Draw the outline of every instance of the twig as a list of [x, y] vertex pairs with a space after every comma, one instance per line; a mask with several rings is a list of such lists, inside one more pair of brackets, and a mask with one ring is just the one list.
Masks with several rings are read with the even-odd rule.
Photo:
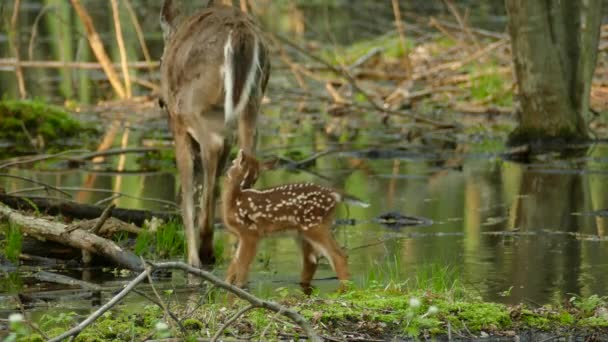
[[[107, 193], [133, 199], [144, 201], [154, 202], [174, 207], [175, 209], [180, 207], [174, 202], [166, 200], [154, 198], [133, 196], [128, 194], [107, 189], [88, 188], [78, 187], [57, 187], [58, 190], [73, 191], [93, 192], [102, 193]], [[14, 195], [22, 193], [37, 191], [45, 189], [45, 187], [37, 187], [33, 188], [25, 188], [5, 193], [8, 195]]]
[[466, 24], [465, 20], [462, 17], [457, 7], [453, 2], [452, 0], [444, 0], [444, 2], [454, 17], [455, 17], [460, 28], [468, 37], [474, 44], [476, 49], [480, 50], [480, 45], [476, 38], [475, 38]]
[[83, 25], [87, 33], [89, 44], [95, 55], [102, 67], [110, 83], [118, 96], [124, 99], [126, 96], [125, 90], [106, 52], [100, 37], [95, 28], [92, 19], [80, 2], [80, 0], [70, 0]]
[[[468, 27], [469, 31], [470, 31], [480, 36], [485, 37], [496, 39], [508, 39], [508, 35], [502, 33], [486, 30], [476, 28], [472, 28]], [[437, 23], [448, 28], [455, 29], [462, 29], [462, 27], [457, 24], [451, 22], [445, 21], [435, 18], [432, 19], [437, 22]]]
[[[156, 305], [160, 308], [164, 310], [163, 303], [158, 301], [144, 292], [133, 288], [133, 292], [143, 297]], [[175, 321], [177, 322], [181, 329], [185, 336], [186, 332], [185, 329], [181, 323], [181, 320], [180, 320], [171, 312], [167, 310], [168, 315]]]
[[119, 12], [117, 0], [111, 0], [111, 5], [115, 29], [115, 33], [119, 51], [123, 76], [125, 87], [125, 96], [128, 100], [132, 95], [131, 86], [131, 82], [128, 68], [127, 63], [127, 58], [121, 25], [120, 17]]
[[115, 194], [105, 198], [98, 201], [93, 204], [95, 206], [100, 206], [108, 202], [111, 202], [118, 198], [123, 197], [119, 194]]
[[3, 164], [0, 164], [0, 169], [22, 164], [26, 164], [41, 161], [59, 157], [67, 154], [71, 154], [87, 152], [86, 150], [69, 150], [61, 152], [54, 154], [46, 155], [40, 155], [29, 158], [24, 159], [22, 158], [14, 159]]
[[[14, 2], [12, 15], [11, 19], [10, 40], [10, 44], [12, 47], [15, 58], [18, 62], [20, 59], [20, 53], [19, 49], [20, 43], [20, 38], [18, 32], [18, 22], [19, 16], [20, 0], [15, 0]], [[16, 66], [15, 70], [20, 96], [23, 99], [27, 97], [27, 93], [25, 87], [25, 83], [22, 68]]]
[[412, 75], [412, 66], [409, 54], [409, 51], [405, 35], [405, 30], [401, 16], [401, 13], [398, 0], [392, 0], [392, 4], [395, 20], [396, 27], [399, 35], [400, 40], [403, 50], [403, 61], [404, 59], [406, 73], [410, 76]]
[[98, 234], [99, 231], [105, 222], [111, 215], [112, 211], [116, 206], [115, 204], [109, 204], [104, 210], [101, 215], [98, 219], [95, 225], [91, 230], [91, 233], [96, 234]]
[[312, 59], [326, 66], [330, 70], [335, 73], [342, 76], [347, 79], [347, 80], [356, 91], [362, 94], [369, 103], [377, 110], [381, 112], [384, 110], [381, 106], [377, 104], [371, 96], [358, 85], [358, 83], [348, 71], [343, 68], [339, 68], [322, 58], [318, 56], [313, 54], [309, 51], [287, 38], [277, 33], [274, 34], [280, 41]]
[[[50, 68], [54, 69], [59, 68], [86, 69], [103, 69], [105, 66], [98, 62], [83, 62], [65, 61], [43, 60], [33, 61], [35, 60], [23, 61], [12, 58], [0, 58], [0, 67], [37, 68]], [[134, 69], [157, 68], [161, 65], [157, 62], [135, 61], [137, 62], [128, 62], [127, 67]], [[113, 67], [120, 67], [122, 64], [114, 63], [109, 63], [109, 66]]]
[[384, 49], [379, 47], [373, 47], [366, 53], [362, 56], [360, 57], [348, 67], [348, 69], [353, 70], [361, 66], [367, 62], [367, 61], [376, 56], [380, 54], [384, 51]]
[[84, 289], [96, 291], [100, 291], [103, 290], [103, 287], [96, 284], [80, 280], [67, 276], [50, 272], [44, 271], [39, 271], [32, 276], [39, 280], [43, 281], [72, 286], [78, 286]]
[[151, 73], [154, 69], [154, 65], [144, 37], [143, 31], [134, 10], [130, 0], [125, 0], [124, 3], [126, 7], [137, 36], [138, 40], [144, 56], [146, 63], [148, 63], [148, 68]]
[[32, 26], [30, 38], [28, 46], [28, 57], [31, 61], [33, 58], [33, 56], [34, 42], [37, 36], [38, 32], [39, 20], [53, 7], [50, 5], [45, 5], [40, 11], [37, 15]]
[[217, 341], [220, 337], [226, 328], [227, 328], [240, 317], [250, 310], [255, 308], [256, 307], [252, 304], [242, 308], [230, 317], [216, 332], [213, 336], [210, 341], [213, 342]]
[[21, 176], [4, 173], [0, 173], [0, 177], [12, 178], [21, 180], [29, 182], [35, 184], [40, 185], [43, 187], [40, 189], [50, 189], [58, 192], [70, 198], [72, 198], [71, 194], [56, 187], [43, 182], [38, 181], [33, 179]]
[[20, 126], [23, 132], [26, 136], [28, 141], [37, 153], [41, 152], [40, 151], [39, 147], [37, 145], [36, 140], [30, 133], [27, 129], [23, 121], [20, 121]]
[[147, 269], [140, 273], [137, 277], [127, 284], [127, 286], [109, 301], [98, 309], [93, 313], [86, 319], [80, 323], [75, 327], [67, 331], [60, 335], [49, 340], [49, 342], [58, 342], [63, 340], [69, 337], [76, 336], [83, 330], [115, 305], [133, 290], [136, 286], [147, 278], [149, 273], [150, 273], [150, 269]]
[[226, 290], [249, 302], [251, 307], [263, 308], [283, 315], [290, 319], [304, 330], [310, 340], [316, 342], [321, 342], [322, 340], [316, 333], [305, 319], [301, 315], [294, 311], [275, 302], [264, 300], [253, 295], [218, 278], [210, 272], [193, 267], [182, 262], [174, 262], [152, 263], [149, 262], [147, 267], [134, 279], [127, 284], [124, 289], [88, 317], [83, 321], [73, 328], [56, 337], [49, 340], [49, 342], [57, 342], [70, 337], [76, 336], [83, 330], [120, 301], [140, 283], [146, 279], [155, 270], [178, 269], [197, 276], [209, 282], [218, 287]]
[[335, 153], [340, 151], [333, 149], [328, 149], [323, 151], [316, 153], [309, 157], [305, 159], [298, 161], [294, 161], [290, 159], [283, 157], [279, 157], [280, 160], [285, 160], [288, 164], [288, 168], [303, 168], [308, 167], [312, 163], [318, 159], [329, 154]]
[[[158, 300], [158, 304], [160, 308], [164, 311], [164, 313], [172, 318], [176, 323], [184, 335], [184, 337], [187, 333], [185, 328], [182, 324], [180, 320], [169, 310], [167, 306], [162, 299], [157, 291], [152, 278], [151, 276], [151, 272], [149, 272], [148, 275], [148, 281], [151, 287], [153, 292]], [[145, 264], [145, 259], [141, 258], [142, 262], [142, 264], [146, 265], [146, 268], [149, 268], [150, 266]]]
[[211, 273], [197, 268], [195, 268], [182, 262], [164, 262], [160, 263], [152, 264], [154, 270], [163, 269], [179, 269], [188, 273], [196, 275], [208, 281], [218, 287], [226, 290], [249, 302], [256, 307], [263, 308], [275, 312], [282, 312], [283, 315], [290, 319], [304, 330], [308, 337], [312, 341], [318, 342], [322, 341], [306, 320], [298, 313], [275, 302], [260, 299], [247, 292], [242, 289], [221, 280]]

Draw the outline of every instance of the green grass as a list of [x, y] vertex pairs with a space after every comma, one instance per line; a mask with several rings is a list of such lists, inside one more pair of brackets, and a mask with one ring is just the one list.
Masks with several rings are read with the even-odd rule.
[[6, 238], [4, 242], [4, 254], [7, 259], [15, 263], [19, 262], [19, 256], [21, 252], [22, 239], [22, 235], [19, 226], [11, 222], [5, 226], [5, 234]]
[[138, 255], [156, 260], [161, 259], [165, 259], [184, 256], [185, 250], [185, 241], [183, 227], [179, 222], [173, 220], [161, 224], [156, 227], [154, 231], [151, 231], [150, 224], [145, 225], [143, 230], [136, 239], [134, 248], [134, 252]]
[[[513, 92], [509, 89], [510, 85], [510, 79], [507, 75], [499, 73], [495, 63], [490, 62], [490, 63], [483, 65], [477, 65], [469, 67], [468, 71], [473, 77], [470, 89], [470, 96], [472, 100], [479, 101], [483, 101], [491, 99], [490, 103], [497, 106], [509, 107], [513, 105]], [[476, 74], [480, 75], [479, 77], [475, 77]]]
[[[332, 46], [328, 47], [321, 52], [322, 57], [333, 64], [342, 65], [346, 65], [351, 64], [374, 48], [379, 48], [383, 49], [383, 56], [386, 58], [399, 58], [404, 56], [404, 49], [398, 36], [395, 32], [394, 34], [380, 36], [373, 39], [356, 42], [345, 47], [339, 46]], [[409, 50], [414, 49], [414, 42], [406, 38], [406, 45]]]

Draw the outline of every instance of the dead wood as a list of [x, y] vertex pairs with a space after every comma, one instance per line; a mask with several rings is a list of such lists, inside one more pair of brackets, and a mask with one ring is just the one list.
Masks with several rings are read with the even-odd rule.
[[[53, 342], [76, 336], [88, 326], [122, 300], [126, 296], [135, 289], [136, 286], [149, 277], [154, 271], [176, 269], [192, 274], [247, 301], [251, 304], [249, 308], [261, 308], [284, 316], [290, 319], [304, 331], [310, 341], [322, 341], [305, 318], [295, 311], [278, 303], [261, 299], [249, 293], [218, 278], [210, 272], [192, 267], [182, 262], [164, 262], [162, 263], [149, 263], [141, 273], [124, 287], [124, 289], [79, 324], [71, 329], [49, 340]], [[234, 320], [230, 319], [229, 322]]]
[[54, 283], [71, 286], [77, 286], [87, 290], [99, 291], [103, 290], [103, 287], [96, 284], [77, 279], [67, 276], [55, 273], [44, 271], [39, 271], [32, 276], [41, 281]]
[[62, 223], [40, 218], [25, 215], [4, 205], [0, 204], [0, 215], [4, 216], [11, 222], [21, 226], [21, 232], [37, 238], [56, 242], [81, 250], [106, 257], [118, 265], [133, 270], [142, 270], [143, 266], [140, 259], [132, 252], [124, 249], [112, 241], [98, 236], [82, 229], [77, 229], [68, 233], [68, 226]]
[[[0, 193], [0, 201], [13, 209], [22, 210], [30, 210], [35, 209], [42, 213], [50, 215], [61, 215], [69, 218], [80, 219], [92, 219], [100, 217], [104, 209], [104, 207], [78, 203], [73, 201], [65, 200], [61, 200], [50, 198], [32, 197], [14, 196]], [[155, 217], [165, 220], [174, 220], [179, 218], [179, 215], [175, 214], [134, 209], [115, 208], [111, 211], [113, 217], [125, 222], [134, 224], [141, 227], [145, 221]]]

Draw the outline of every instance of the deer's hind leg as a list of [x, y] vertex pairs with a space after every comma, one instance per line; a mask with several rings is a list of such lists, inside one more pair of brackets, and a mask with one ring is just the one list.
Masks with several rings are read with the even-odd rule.
[[170, 121], [175, 143], [176, 159], [177, 167], [179, 172], [181, 188], [181, 212], [187, 243], [187, 262], [194, 267], [200, 267], [201, 262], [198, 254], [199, 242], [197, 234], [195, 233], [194, 214], [195, 205], [194, 200], [194, 170], [193, 159], [194, 155], [192, 138], [181, 120], [170, 117]]
[[229, 148], [225, 143], [224, 139], [221, 135], [211, 132], [206, 135], [201, 135], [200, 154], [203, 170], [202, 175], [202, 184], [203, 184], [200, 203], [199, 222], [200, 247], [198, 252], [200, 258], [203, 263], [209, 265], [215, 263], [215, 258], [213, 250], [213, 245], [215, 209], [215, 201], [217, 190], [217, 179], [226, 158], [226, 149]]

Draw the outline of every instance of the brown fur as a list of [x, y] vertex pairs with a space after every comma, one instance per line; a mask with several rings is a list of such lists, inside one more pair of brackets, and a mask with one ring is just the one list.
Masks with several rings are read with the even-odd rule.
[[[182, 197], [181, 206], [188, 247], [188, 263], [199, 267], [201, 260], [206, 263], [213, 262], [213, 224], [216, 181], [230, 147], [234, 128], [226, 126], [224, 108], [224, 81], [222, 71], [224, 64], [224, 47], [230, 33], [234, 56], [234, 76], [233, 103], [237, 103], [252, 63], [254, 38], [259, 42], [259, 61], [261, 70], [256, 71], [256, 78], [247, 105], [238, 118], [238, 139], [240, 147], [250, 153], [254, 153], [257, 115], [268, 78], [270, 68], [266, 46], [262, 35], [254, 21], [247, 15], [235, 8], [215, 4], [187, 18], [182, 17], [171, 0], [165, 0], [161, 17], [166, 40], [161, 66], [161, 97], [169, 116], [170, 125], [175, 141], [177, 164], [180, 176]], [[200, 202], [201, 210], [195, 214], [195, 177], [193, 160], [200, 160], [204, 173], [198, 180], [203, 186]], [[199, 224], [199, 233], [195, 233], [195, 221]]]
[[349, 276], [346, 257], [331, 233], [331, 228], [334, 218], [336, 205], [342, 196], [335, 190], [310, 183], [291, 184], [260, 190], [255, 190], [250, 188], [256, 181], [261, 167], [257, 160], [241, 151], [227, 172], [222, 197], [222, 208], [223, 218], [226, 228], [238, 237], [238, 249], [228, 269], [227, 281], [243, 287], [246, 283], [250, 265], [255, 255], [258, 241], [268, 235], [281, 231], [296, 231], [300, 237], [303, 265], [301, 283], [304, 288], [308, 288], [316, 270], [318, 257], [322, 255], [328, 258], [338, 277], [342, 281], [348, 280]]

